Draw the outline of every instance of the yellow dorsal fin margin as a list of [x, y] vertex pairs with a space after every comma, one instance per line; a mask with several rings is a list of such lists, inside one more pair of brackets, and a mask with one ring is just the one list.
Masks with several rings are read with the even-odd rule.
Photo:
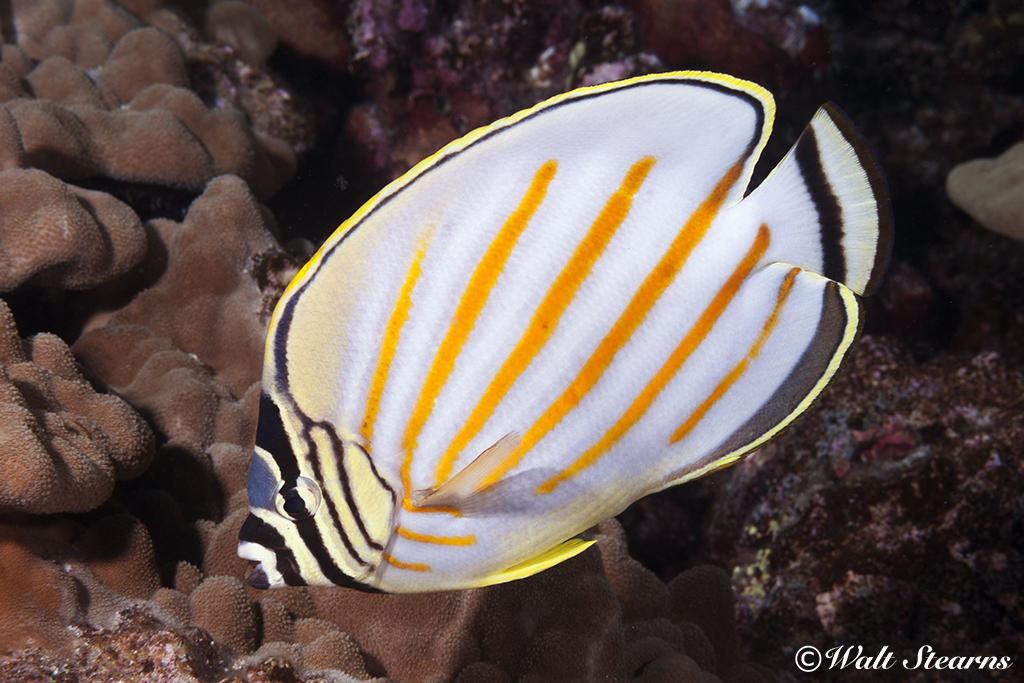
[[509, 432], [480, 454], [473, 461], [435, 489], [418, 498], [414, 498], [413, 503], [416, 508], [448, 507], [463, 511], [466, 507], [466, 502], [487, 488], [483, 483], [497, 473], [496, 479], [501, 477], [505, 472], [498, 472], [509, 455], [519, 447], [521, 440], [520, 434]]
[[592, 540], [589, 541], [574, 537], [555, 546], [532, 558], [496, 573], [482, 577], [474, 586], [485, 586], [503, 583], [531, 576], [573, 557], [581, 553], [596, 542]]

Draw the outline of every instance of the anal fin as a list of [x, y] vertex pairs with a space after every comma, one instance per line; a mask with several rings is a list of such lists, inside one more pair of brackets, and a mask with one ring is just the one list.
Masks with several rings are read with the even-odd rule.
[[573, 557], [581, 553], [596, 542], [592, 540], [585, 540], [574, 537], [564, 541], [532, 558], [496, 573], [483, 577], [477, 585], [482, 586], [503, 583], [531, 576]]

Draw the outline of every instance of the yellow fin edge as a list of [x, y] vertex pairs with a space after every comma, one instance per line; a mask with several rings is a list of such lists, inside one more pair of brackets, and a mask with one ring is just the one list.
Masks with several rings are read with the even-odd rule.
[[456, 154], [499, 129], [510, 127], [544, 109], [585, 96], [618, 89], [644, 82], [669, 81], [700, 81], [714, 83], [750, 95], [762, 104], [765, 114], [760, 140], [751, 155], [748, 171], [740, 181], [746, 188], [755, 164], [772, 132], [775, 112], [774, 98], [768, 90], [758, 84], [726, 74], [708, 71], [683, 70], [650, 74], [589, 86], [583, 86], [555, 96], [476, 129], [449, 143], [433, 154], [423, 159], [401, 176], [382, 189], [340, 225], [290, 281], [272, 315], [268, 337], [272, 337], [285, 302], [311, 277], [323, 258], [346, 234], [373, 212], [382, 201], [398, 192], [440, 161]]
[[478, 587], [503, 583], [531, 576], [577, 555], [581, 553], [596, 542], [592, 540], [588, 541], [575, 537], [567, 540], [551, 548], [532, 558], [496, 573], [484, 577], [474, 585]]

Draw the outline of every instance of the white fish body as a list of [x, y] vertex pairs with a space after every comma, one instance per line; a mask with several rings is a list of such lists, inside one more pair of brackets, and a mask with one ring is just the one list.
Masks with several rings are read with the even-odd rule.
[[250, 580], [253, 585], [350, 585], [392, 592], [443, 590], [491, 584], [531, 575], [587, 548], [576, 535], [648, 494], [730, 464], [764, 443], [803, 412], [834, 376], [860, 331], [860, 297], [876, 289], [886, 265], [891, 237], [885, 183], [853, 128], [831, 105], [821, 108], [793, 149], [762, 185], [744, 198], [752, 169], [770, 133], [775, 108], [770, 93], [751, 83], [705, 71], [654, 75], [573, 91], [466, 135], [393, 182], [341, 226], [290, 285], [274, 313], [267, 345], [259, 429], [249, 486], [251, 514], [240, 534], [240, 555], [260, 563]]

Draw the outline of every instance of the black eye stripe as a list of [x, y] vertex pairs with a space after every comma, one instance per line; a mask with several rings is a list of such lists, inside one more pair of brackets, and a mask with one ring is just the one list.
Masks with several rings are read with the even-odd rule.
[[298, 463], [283, 423], [278, 406], [267, 393], [263, 392], [260, 399], [259, 414], [256, 437], [256, 445], [268, 452], [273, 458], [280, 469], [282, 479], [292, 486], [299, 475]]

